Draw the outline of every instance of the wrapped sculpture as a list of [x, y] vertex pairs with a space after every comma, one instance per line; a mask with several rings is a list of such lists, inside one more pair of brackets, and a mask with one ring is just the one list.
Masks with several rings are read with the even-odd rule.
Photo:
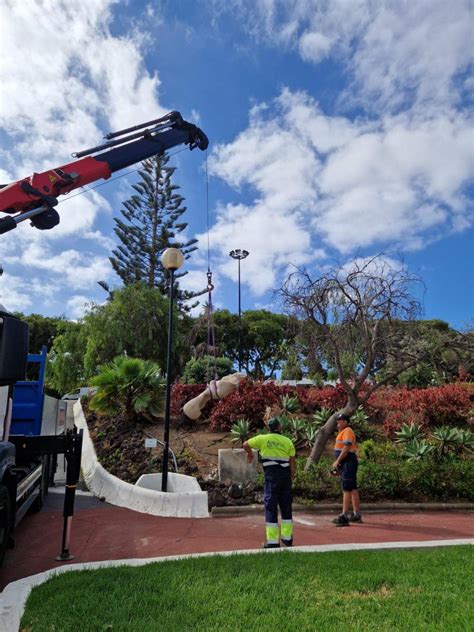
[[197, 420], [201, 414], [201, 411], [210, 400], [219, 400], [224, 398], [234, 392], [237, 388], [240, 382], [245, 376], [239, 373], [235, 373], [225, 376], [218, 380], [211, 380], [208, 386], [201, 394], [187, 402], [183, 407], [183, 411], [186, 416], [192, 420]]

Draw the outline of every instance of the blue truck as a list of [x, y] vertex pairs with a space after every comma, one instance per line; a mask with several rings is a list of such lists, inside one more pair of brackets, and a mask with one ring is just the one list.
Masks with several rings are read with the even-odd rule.
[[[28, 354], [28, 325], [6, 311], [0, 311], [0, 565], [8, 548], [14, 546], [15, 528], [28, 511], [36, 512], [41, 509], [55, 470], [58, 454], [64, 454], [67, 462], [63, 539], [60, 559], [71, 559], [69, 552], [69, 542], [70, 522], [73, 514], [75, 490], [79, 479], [82, 444], [82, 434], [75, 431], [66, 431], [64, 410], [60, 423], [51, 428], [45, 428], [43, 423], [44, 395], [43, 390], [47, 351], [44, 346], [39, 354]], [[27, 367], [37, 367], [35, 379], [31, 380], [24, 379]]]

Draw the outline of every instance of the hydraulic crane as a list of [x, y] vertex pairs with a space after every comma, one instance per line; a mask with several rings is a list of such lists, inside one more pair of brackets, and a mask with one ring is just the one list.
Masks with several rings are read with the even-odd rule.
[[[41, 434], [41, 410], [39, 427], [20, 434], [9, 432], [16, 429], [13, 416], [15, 383], [25, 379], [27, 360], [32, 357], [28, 352], [28, 325], [0, 307], [0, 566], [7, 547], [13, 545], [15, 526], [28, 509], [40, 509], [51, 477], [51, 465], [58, 454], [64, 454], [67, 462], [64, 510], [64, 523], [61, 553], [57, 559], [66, 561], [72, 557], [69, 552], [69, 536], [74, 506], [75, 491], [79, 477], [82, 441], [82, 432], [71, 431], [55, 435]], [[100, 179], [108, 179], [115, 172], [182, 144], [205, 150], [208, 145], [208, 138], [198, 127], [183, 120], [179, 112], [171, 112], [163, 117], [105, 135], [106, 143], [73, 154], [76, 160], [56, 168], [38, 173], [6, 185], [0, 185], [0, 212], [7, 215], [0, 218], [0, 234], [8, 232], [25, 220], [30, 220], [33, 226], [41, 230], [50, 230], [61, 221], [57, 211], [58, 197]], [[42, 378], [37, 384], [42, 391]]]
[[173, 111], [160, 118], [105, 135], [106, 143], [73, 154], [76, 160], [56, 168], [32, 175], [7, 185], [0, 185], [0, 213], [9, 214], [0, 219], [0, 235], [15, 228], [20, 222], [30, 219], [32, 225], [41, 230], [48, 230], [59, 224], [60, 218], [56, 208], [59, 196], [100, 179], [108, 179], [113, 173], [158, 154], [162, 154], [172, 147], [183, 144], [189, 145], [191, 150], [197, 147], [204, 151], [208, 145], [208, 138], [198, 127], [183, 120], [179, 112]]

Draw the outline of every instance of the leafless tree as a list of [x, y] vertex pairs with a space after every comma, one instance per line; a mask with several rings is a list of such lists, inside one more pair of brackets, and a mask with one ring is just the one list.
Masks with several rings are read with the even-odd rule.
[[417, 320], [421, 314], [421, 303], [415, 296], [416, 290], [424, 287], [420, 278], [408, 272], [404, 266], [390, 264], [382, 254], [368, 259], [358, 259], [346, 266], [335, 266], [314, 280], [306, 270], [297, 270], [291, 274], [279, 292], [287, 309], [311, 326], [311, 347], [321, 350], [331, 365], [337, 369], [339, 380], [347, 394], [347, 401], [343, 409], [334, 413], [319, 431], [305, 469], [318, 461], [329, 438], [335, 430], [337, 413], [352, 414], [367, 401], [372, 393], [383, 385], [393, 381], [400, 373], [417, 364], [426, 352], [424, 340], [417, 333]]

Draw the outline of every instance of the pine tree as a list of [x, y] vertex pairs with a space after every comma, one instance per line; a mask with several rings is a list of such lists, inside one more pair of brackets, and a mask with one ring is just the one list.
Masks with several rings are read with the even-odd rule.
[[[120, 212], [123, 218], [114, 218], [115, 224], [114, 232], [122, 244], [112, 251], [113, 256], [109, 258], [113, 268], [125, 285], [142, 282], [148, 286], [158, 288], [162, 294], [168, 294], [168, 273], [162, 266], [160, 258], [164, 250], [169, 247], [179, 248], [187, 260], [196, 248], [197, 239], [191, 239], [184, 242], [179, 242], [179, 236], [186, 228], [188, 224], [179, 220], [187, 209], [183, 205], [184, 199], [178, 192], [180, 187], [172, 183], [172, 177], [176, 168], [168, 166], [169, 157], [165, 155], [158, 155], [143, 162], [139, 175], [141, 180], [132, 186], [136, 193], [123, 203], [123, 207]], [[187, 271], [175, 273], [177, 304], [188, 311], [192, 306], [186, 307], [182, 304], [198, 294], [180, 289], [178, 279], [186, 275]], [[106, 286], [101, 282], [102, 287]]]

